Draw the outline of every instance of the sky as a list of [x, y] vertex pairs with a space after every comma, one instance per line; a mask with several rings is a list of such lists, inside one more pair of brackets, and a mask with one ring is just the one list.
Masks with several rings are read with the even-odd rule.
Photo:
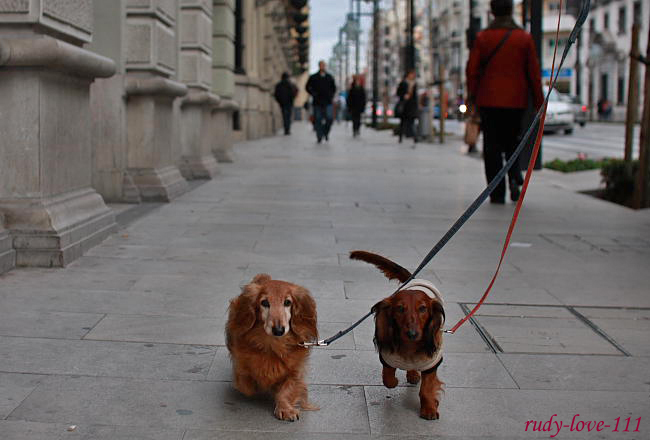
[[[350, 0], [310, 0], [310, 25], [311, 39], [310, 62], [310, 71], [313, 72], [318, 69], [318, 61], [322, 59], [328, 61], [331, 55], [331, 50], [338, 40], [338, 32], [340, 27], [345, 23], [346, 15], [349, 11], [350, 5]], [[363, 60], [363, 53], [365, 53], [363, 44], [367, 38], [367, 31], [371, 26], [372, 17], [362, 17], [362, 25], [364, 32], [362, 35], [362, 57], [361, 65], [366, 64]], [[361, 2], [362, 12], [370, 12], [372, 9], [371, 3]], [[356, 9], [356, 0], [355, 1], [355, 11]]]

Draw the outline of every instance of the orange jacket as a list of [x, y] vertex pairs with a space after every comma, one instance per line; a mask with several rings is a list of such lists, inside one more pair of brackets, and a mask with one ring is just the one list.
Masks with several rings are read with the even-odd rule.
[[532, 87], [533, 102], [537, 110], [543, 102], [543, 95], [541, 85], [541, 72], [533, 40], [530, 34], [522, 29], [514, 29], [509, 37], [492, 58], [479, 79], [481, 62], [487, 59], [508, 31], [506, 28], [489, 28], [478, 34], [470, 54], [466, 69], [467, 84], [469, 93], [478, 107], [527, 108], [530, 87]]

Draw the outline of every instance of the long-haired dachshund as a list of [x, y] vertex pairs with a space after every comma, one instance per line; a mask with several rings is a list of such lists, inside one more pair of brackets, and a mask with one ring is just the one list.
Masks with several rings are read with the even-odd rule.
[[[375, 316], [375, 333], [374, 342], [379, 354], [379, 358], [383, 366], [382, 374], [383, 384], [388, 388], [397, 387], [398, 381], [395, 375], [396, 369], [407, 370], [407, 382], [416, 385], [422, 376], [422, 382], [420, 388], [420, 417], [431, 420], [438, 419], [439, 396], [443, 383], [437, 378], [437, 369], [442, 362], [443, 332], [442, 328], [445, 318], [442, 299], [439, 291], [427, 280], [415, 279], [410, 282], [398, 292], [384, 299], [373, 306], [372, 310]], [[363, 251], [353, 251], [350, 255], [351, 259], [367, 262], [376, 266], [391, 280], [395, 279], [402, 283], [411, 276], [410, 272], [401, 266], [379, 255]]]
[[245, 395], [250, 396], [259, 392], [272, 392], [275, 400], [275, 416], [280, 420], [294, 421], [299, 418], [299, 406], [304, 410], [318, 410], [309, 403], [307, 388], [304, 382], [304, 372], [309, 350], [298, 345], [301, 342], [314, 340], [318, 337], [317, 324], [316, 304], [307, 289], [285, 281], [273, 280], [266, 274], [258, 274], [242, 289], [242, 293], [231, 301], [226, 328], [226, 343], [232, 359], [235, 388]]

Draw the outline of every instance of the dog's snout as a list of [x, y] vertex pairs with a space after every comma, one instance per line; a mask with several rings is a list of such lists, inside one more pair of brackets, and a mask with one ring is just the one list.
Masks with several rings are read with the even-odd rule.
[[417, 338], [418, 334], [419, 333], [413, 330], [408, 330], [407, 333], [407, 337], [412, 340], [414, 340]]
[[272, 331], [273, 335], [276, 336], [283, 336], [285, 332], [285, 327], [283, 326], [273, 326]]

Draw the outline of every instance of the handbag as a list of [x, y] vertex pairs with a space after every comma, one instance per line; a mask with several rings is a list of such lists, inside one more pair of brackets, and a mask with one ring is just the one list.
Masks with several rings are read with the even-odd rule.
[[464, 141], [466, 145], [473, 146], [477, 144], [480, 131], [480, 116], [478, 115], [472, 114], [467, 122], [466, 121], [465, 128]]

